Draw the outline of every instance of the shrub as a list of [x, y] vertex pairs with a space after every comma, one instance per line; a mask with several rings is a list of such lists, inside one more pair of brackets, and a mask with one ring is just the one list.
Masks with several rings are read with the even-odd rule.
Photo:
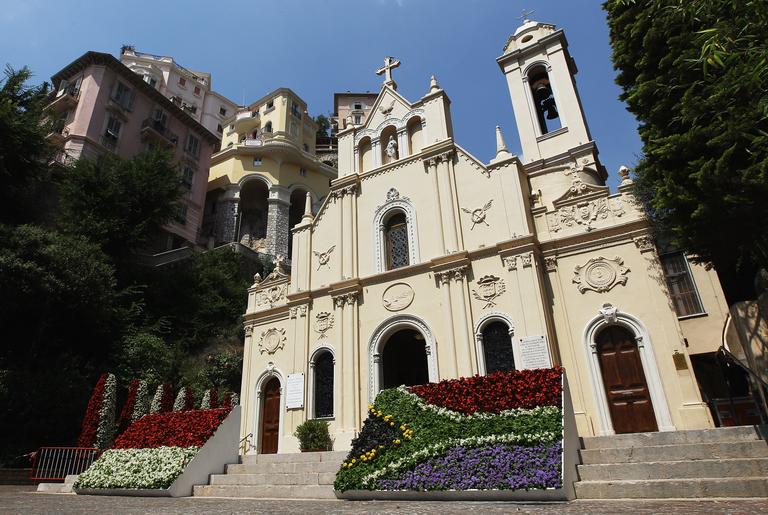
[[294, 435], [299, 441], [301, 451], [314, 450], [331, 450], [332, 446], [332, 441], [329, 432], [329, 426], [328, 422], [320, 420], [308, 420], [297, 426]]

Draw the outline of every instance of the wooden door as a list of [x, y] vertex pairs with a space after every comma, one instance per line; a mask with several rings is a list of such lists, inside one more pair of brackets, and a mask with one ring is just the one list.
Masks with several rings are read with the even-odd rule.
[[633, 335], [628, 330], [618, 326], [610, 326], [599, 333], [596, 341], [602, 376], [614, 430], [617, 434], [626, 433], [657, 431], [657, 424], [637, 344]]
[[261, 413], [261, 454], [270, 454], [277, 453], [278, 448], [280, 409], [280, 384], [278, 378], [273, 378], [269, 380], [264, 389]]

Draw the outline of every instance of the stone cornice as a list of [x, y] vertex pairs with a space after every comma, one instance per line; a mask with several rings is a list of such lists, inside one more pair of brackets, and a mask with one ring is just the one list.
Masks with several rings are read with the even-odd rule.
[[595, 249], [596, 241], [602, 246], [620, 242], [631, 241], [635, 237], [646, 234], [650, 231], [650, 224], [646, 219], [641, 219], [622, 224], [604, 228], [597, 228], [591, 231], [572, 235], [561, 238], [544, 241], [539, 244], [544, 255], [551, 255], [556, 254], [560, 256], [582, 252], [589, 249]]

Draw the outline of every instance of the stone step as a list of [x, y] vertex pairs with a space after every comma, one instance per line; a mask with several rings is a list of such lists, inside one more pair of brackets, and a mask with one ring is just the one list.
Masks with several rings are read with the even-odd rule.
[[299, 463], [332, 462], [340, 464], [346, 457], [349, 452], [335, 451], [328, 451], [326, 452], [313, 452], [295, 453], [273, 454], [260, 454], [246, 455], [242, 457], [242, 464], [283, 463]]
[[292, 463], [289, 462], [283, 463], [230, 464], [226, 466], [226, 474], [285, 474], [308, 473], [323, 473], [336, 472], [340, 469], [341, 461], [337, 462], [331, 462], [326, 462]]
[[336, 499], [332, 485], [196, 485], [193, 490], [193, 495], [197, 497], [221, 497], [254, 498], [295, 499]]
[[[582, 444], [584, 449], [596, 449], [686, 444], [751, 441], [761, 440], [761, 429], [757, 426], [739, 426], [697, 430], [689, 430], [662, 432], [637, 433], [607, 436], [589, 437], [582, 438]], [[766, 428], [762, 428], [763, 435]]]
[[689, 479], [629, 480], [619, 481], [583, 481], [575, 483], [576, 497], [580, 499], [651, 499], [674, 498], [712, 498], [729, 497], [733, 498], [754, 497], [768, 497], [768, 477], [746, 477], [744, 478], [711, 478]]
[[582, 463], [586, 465], [613, 463], [630, 463], [724, 459], [749, 457], [754, 458], [763, 458], [768, 457], [768, 444], [763, 441], [749, 441], [745, 442], [710, 443], [632, 447], [608, 449], [584, 449], [580, 451]]
[[638, 463], [627, 463], [578, 465], [579, 478], [584, 481], [662, 479], [704, 478], [747, 477], [768, 477], [768, 458], [739, 458], [741, 459], [677, 461]]
[[276, 473], [268, 474], [262, 473], [228, 474], [210, 475], [210, 485], [321, 485], [333, 485], [336, 476], [335, 472], [324, 472], [320, 473]]

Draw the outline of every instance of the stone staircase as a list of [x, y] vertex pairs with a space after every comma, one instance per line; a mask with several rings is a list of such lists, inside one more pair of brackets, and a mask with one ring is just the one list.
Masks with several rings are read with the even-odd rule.
[[215, 474], [210, 476], [210, 484], [194, 486], [193, 495], [199, 497], [234, 497], [288, 499], [335, 499], [333, 484], [336, 473], [348, 452], [309, 452], [305, 453], [249, 455], [242, 457], [242, 463], [227, 465], [226, 474]]
[[584, 438], [578, 470], [580, 481], [575, 484], [577, 498], [586, 499], [764, 497], [768, 497], [768, 444], [761, 437], [760, 429], [755, 426], [669, 432], [644, 433]]

